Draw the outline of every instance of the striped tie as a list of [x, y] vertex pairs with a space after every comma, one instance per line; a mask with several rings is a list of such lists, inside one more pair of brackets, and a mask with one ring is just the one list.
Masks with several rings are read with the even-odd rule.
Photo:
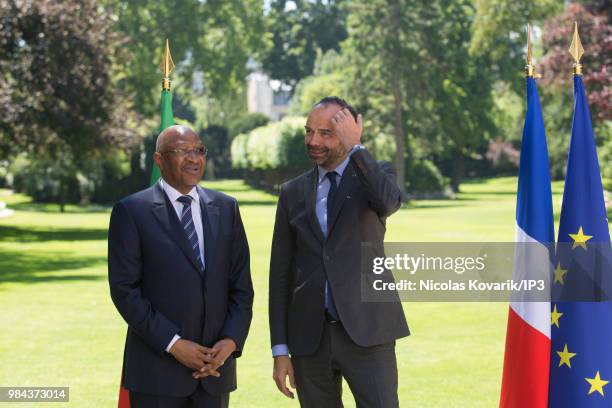
[[200, 250], [198, 238], [195, 227], [192, 215], [191, 206], [192, 198], [187, 195], [183, 195], [176, 200], [183, 204], [183, 208], [181, 218], [181, 224], [187, 236], [189, 242], [195, 255], [201, 272], [205, 271], [204, 270], [204, 265]]

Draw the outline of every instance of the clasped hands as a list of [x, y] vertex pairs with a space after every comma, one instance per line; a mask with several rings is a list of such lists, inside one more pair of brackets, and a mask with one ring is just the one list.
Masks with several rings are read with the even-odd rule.
[[192, 375], [194, 379], [200, 379], [209, 376], [220, 377], [219, 369], [236, 349], [236, 343], [231, 339], [225, 338], [220, 340], [211, 348], [205, 347], [197, 343], [184, 339], [180, 339], [175, 342], [169, 351], [172, 356], [183, 365], [193, 370]]

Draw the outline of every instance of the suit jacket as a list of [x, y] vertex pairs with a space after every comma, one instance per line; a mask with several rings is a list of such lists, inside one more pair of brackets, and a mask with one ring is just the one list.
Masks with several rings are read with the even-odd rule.
[[[252, 316], [253, 291], [250, 273], [248, 244], [236, 200], [221, 193], [198, 187], [203, 224], [206, 270], [203, 277], [199, 271], [197, 261], [174, 209], [159, 183], [152, 187], [129, 196], [115, 205], [111, 215], [108, 243], [108, 266], [111, 297], [117, 309], [128, 325], [124, 359], [124, 385], [128, 390], [157, 395], [184, 397], [194, 392], [199, 381], [205, 390], [214, 395], [236, 390], [236, 363], [234, 358], [239, 356], [246, 339]], [[236, 341], [238, 351], [220, 368], [221, 378], [207, 377], [198, 381], [191, 377], [192, 370], [182, 365], [165, 350], [175, 334], [208, 347], [226, 336]]]
[[[372, 256], [384, 256], [382, 245], [384, 239], [386, 218], [401, 206], [401, 193], [396, 184], [394, 171], [390, 165], [377, 163], [366, 149], [353, 152], [341, 179], [336, 196], [327, 239], [323, 235], [315, 213], [316, 190], [318, 181], [317, 167], [281, 186], [274, 230], [270, 270], [269, 314], [272, 345], [288, 344], [292, 356], [307, 355], [315, 352], [319, 344], [325, 320], [325, 280], [329, 281], [339, 317], [348, 334], [355, 343], [363, 347], [382, 344], [410, 334], [400, 302], [387, 303], [361, 302], [362, 279], [371, 279], [362, 274], [362, 261], [366, 266]], [[362, 241], [374, 244], [367, 253], [367, 259], [362, 259]]]

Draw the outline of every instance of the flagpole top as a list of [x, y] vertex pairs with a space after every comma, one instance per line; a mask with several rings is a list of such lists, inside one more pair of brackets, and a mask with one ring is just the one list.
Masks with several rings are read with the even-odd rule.
[[175, 68], [175, 64], [174, 64], [171, 56], [169, 44], [169, 40], [166, 38], [161, 64], [159, 66], [162, 71], [163, 75], [162, 82], [162, 90], [170, 91], [171, 87], [171, 82], [169, 77], [171, 73]]
[[578, 31], [578, 25], [576, 20], [574, 24], [574, 29], [572, 42], [569, 49], [569, 52], [572, 56], [574, 60], [574, 75], [582, 75], [582, 66], [580, 63], [581, 58], [584, 53], [584, 49], [581, 42]]
[[538, 77], [535, 70], [535, 65], [533, 64], [532, 53], [532, 44], [531, 39], [532, 29], [531, 24], [527, 24], [527, 64], [525, 67], [525, 73], [526, 77], [532, 77], [530, 78]]

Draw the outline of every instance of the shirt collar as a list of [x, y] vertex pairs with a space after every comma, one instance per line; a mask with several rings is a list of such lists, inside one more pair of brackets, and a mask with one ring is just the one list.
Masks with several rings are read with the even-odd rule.
[[[338, 173], [341, 178], [343, 174], [343, 173], [346, 168], [348, 164], [350, 159], [350, 155], [347, 155], [347, 156], [343, 162], [338, 165], [335, 169], [330, 171], [334, 171]], [[318, 168], [318, 182], [321, 183], [329, 171], [325, 170], [322, 166], [317, 166]]]
[[[168, 183], [163, 180], [163, 178], [160, 178], [160, 184], [165, 192], [172, 203], [176, 202], [178, 198], [184, 195], [174, 188]], [[199, 202], [199, 196], [195, 185], [190, 192], [186, 194], [191, 197], [194, 201]]]

